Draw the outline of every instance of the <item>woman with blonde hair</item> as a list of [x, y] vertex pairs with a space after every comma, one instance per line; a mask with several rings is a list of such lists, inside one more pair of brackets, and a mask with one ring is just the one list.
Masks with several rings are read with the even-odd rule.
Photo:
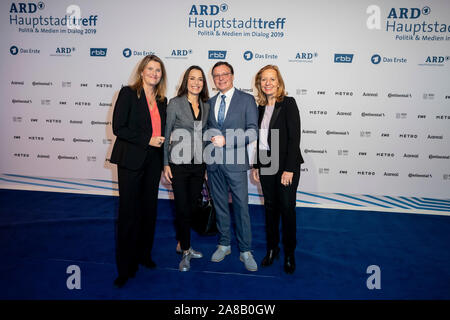
[[[259, 114], [259, 137], [257, 145], [257, 161], [252, 171], [253, 180], [261, 183], [264, 199], [267, 247], [267, 253], [260, 264], [264, 267], [270, 266], [279, 255], [280, 250], [279, 245], [280, 240], [279, 227], [281, 217], [282, 229], [282, 241], [284, 249], [284, 271], [289, 274], [295, 272], [295, 258], [294, 253], [296, 246], [296, 193], [299, 182], [300, 172], [300, 166], [303, 160], [300, 150], [300, 120], [299, 111], [295, 99], [286, 95], [284, 82], [278, 67], [274, 65], [268, 65], [259, 70], [255, 78], [255, 86], [257, 90], [257, 98]], [[268, 174], [264, 169], [269, 167], [275, 163], [266, 163], [265, 159], [278, 159], [278, 168], [274, 174]], [[274, 130], [278, 132], [272, 137]]]
[[148, 268], [157, 267], [151, 257], [154, 235], [157, 210], [158, 190], [163, 164], [163, 148], [167, 101], [165, 96], [166, 86], [166, 72], [162, 60], [154, 55], [148, 55], [142, 59], [136, 71], [134, 83], [121, 89], [114, 107], [112, 126], [116, 140], [111, 155], [110, 163], [117, 164], [119, 191], [119, 211], [116, 226], [116, 261], [118, 272], [118, 276], [114, 282], [115, 287], [123, 287], [128, 279], [134, 276], [140, 264]]

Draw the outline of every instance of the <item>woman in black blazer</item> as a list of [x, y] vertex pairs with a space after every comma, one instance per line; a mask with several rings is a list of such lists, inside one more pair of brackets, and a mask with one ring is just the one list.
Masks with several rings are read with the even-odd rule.
[[[182, 253], [182, 259], [179, 265], [179, 271], [190, 271], [190, 259], [203, 257], [202, 253], [194, 250], [190, 242], [191, 222], [195, 206], [203, 184], [206, 166], [202, 159], [204, 145], [202, 137], [206, 127], [210, 108], [208, 102], [209, 96], [206, 78], [202, 69], [198, 66], [191, 66], [185, 71], [184, 76], [176, 97], [170, 100], [167, 110], [167, 118], [165, 134], [166, 141], [164, 145], [164, 177], [172, 185], [175, 203], [177, 235]], [[180, 131], [187, 136], [191, 143], [187, 144], [184, 138], [178, 138], [173, 142], [171, 138], [174, 133]], [[181, 146], [184, 152], [179, 155]]]
[[112, 125], [113, 133], [117, 136], [112, 152], [110, 162], [117, 165], [119, 189], [119, 211], [116, 228], [116, 260], [118, 272], [118, 276], [114, 282], [116, 287], [122, 287], [130, 277], [134, 277], [139, 264], [149, 268], [157, 267], [151, 258], [156, 218], [159, 183], [163, 166], [163, 148], [167, 101], [165, 96], [166, 86], [166, 73], [163, 62], [156, 55], [148, 55], [141, 60], [135, 75], [136, 81], [130, 86], [126, 86], [121, 89], [114, 108]]
[[[257, 90], [257, 101], [259, 105], [259, 137], [257, 145], [257, 161], [252, 172], [253, 177], [256, 181], [261, 183], [264, 198], [267, 248], [267, 254], [263, 259], [261, 265], [268, 266], [272, 264], [274, 259], [278, 258], [280, 237], [279, 232], [280, 216], [282, 224], [282, 240], [285, 256], [284, 267], [285, 273], [293, 273], [295, 269], [295, 260], [294, 253], [296, 246], [296, 193], [299, 182], [300, 172], [300, 166], [303, 160], [300, 150], [300, 120], [299, 111], [294, 98], [286, 96], [284, 83], [278, 67], [273, 65], [267, 65], [258, 72], [255, 78], [255, 86]], [[271, 161], [266, 161], [269, 157]]]

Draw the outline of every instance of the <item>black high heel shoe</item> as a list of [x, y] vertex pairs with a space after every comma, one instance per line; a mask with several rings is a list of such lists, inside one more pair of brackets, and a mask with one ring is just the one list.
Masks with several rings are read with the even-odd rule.
[[284, 266], [284, 271], [288, 274], [293, 274], [295, 270], [295, 259], [294, 254], [287, 254], [289, 255], [285, 255]]
[[268, 250], [266, 255], [263, 259], [260, 265], [264, 267], [272, 265], [275, 259], [278, 259], [280, 250], [277, 246], [277, 248], [269, 250]]

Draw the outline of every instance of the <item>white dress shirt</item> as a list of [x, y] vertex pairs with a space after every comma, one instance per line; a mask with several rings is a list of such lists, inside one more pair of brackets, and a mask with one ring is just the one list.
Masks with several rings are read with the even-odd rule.
[[271, 118], [273, 114], [274, 109], [274, 105], [270, 106], [266, 104], [265, 110], [261, 124], [261, 127], [259, 131], [259, 138], [260, 140], [259, 145], [259, 149], [264, 150], [270, 150], [270, 147], [268, 142], [269, 128]]
[[224, 120], [226, 119], [226, 116], [230, 105], [231, 99], [234, 93], [235, 89], [233, 86], [232, 88], [225, 93], [224, 94], [220, 92], [216, 100], [214, 112], [215, 112], [215, 118], [217, 122], [218, 120], [218, 114], [220, 106], [220, 104], [222, 100], [222, 95], [224, 95], [226, 96], [225, 101], [226, 105], [225, 109]]

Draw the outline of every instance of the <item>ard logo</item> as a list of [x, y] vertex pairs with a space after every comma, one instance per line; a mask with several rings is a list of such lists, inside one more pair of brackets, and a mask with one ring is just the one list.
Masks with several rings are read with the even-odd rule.
[[192, 5], [192, 6], [189, 12], [189, 15], [210, 15], [210, 16], [219, 14], [219, 12], [226, 12], [228, 9], [228, 5], [224, 3], [219, 6], [217, 5]]
[[39, 1], [36, 5], [36, 3], [22, 3], [24, 2], [17, 3], [12, 3], [10, 9], [9, 13], [35, 13], [38, 9], [42, 10], [45, 6], [43, 2]]
[[[417, 8], [392, 8], [389, 13], [388, 17], [386, 18], [391, 19], [416, 19], [420, 17], [421, 13], [421, 9]], [[430, 10], [428, 6], [422, 9], [422, 10], [425, 15], [429, 14]]]

